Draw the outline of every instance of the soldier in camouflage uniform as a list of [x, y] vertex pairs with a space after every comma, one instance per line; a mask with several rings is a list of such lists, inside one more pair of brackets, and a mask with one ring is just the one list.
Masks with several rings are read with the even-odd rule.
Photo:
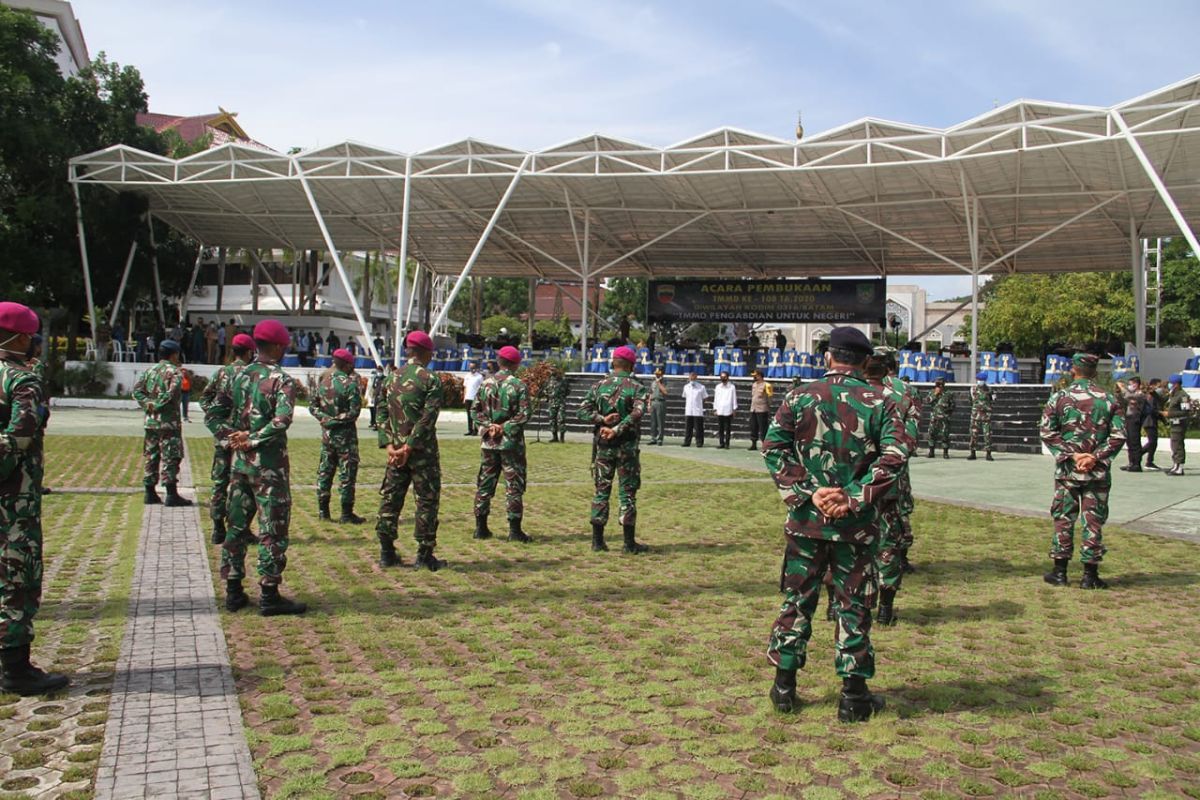
[[[265, 320], [256, 325], [253, 335], [259, 356], [234, 378], [232, 390], [232, 415], [227, 427], [217, 434], [234, 452], [228, 507], [228, 532], [222, 553], [221, 576], [226, 582], [226, 609], [236, 611], [250, 602], [242, 587], [247, 545], [256, 541], [258, 546], [257, 568], [261, 593], [259, 613], [263, 616], [303, 614], [308, 607], [278, 594], [287, 559], [291, 502], [287, 431], [292, 422], [298, 385], [278, 364], [291, 342], [287, 328], [276, 320]], [[251, 524], [257, 514], [260, 535], [251, 534]]]
[[413, 331], [406, 338], [407, 364], [385, 381], [383, 401], [377, 414], [379, 446], [386, 449], [388, 463], [380, 491], [381, 499], [377, 530], [381, 548], [380, 563], [384, 568], [401, 564], [395, 550], [398, 519], [411, 483], [416, 502], [415, 533], [418, 549], [414, 568], [436, 571], [445, 563], [435, 557], [441, 484], [440, 458], [436, 427], [443, 400], [441, 382], [436, 374], [427, 368], [435, 349], [432, 340], [425, 332]]
[[66, 676], [44, 672], [30, 664], [31, 644], [34, 638], [33, 621], [40, 607], [43, 573], [42, 529], [41, 518], [43, 463], [43, 424], [39, 408], [43, 400], [43, 383], [26, 361], [31, 336], [38, 331], [40, 322], [33, 310], [14, 302], [0, 302], [0, 693], [12, 693], [24, 696], [42, 694], [62, 689], [70, 683]]
[[787, 594], [769, 639], [768, 660], [777, 670], [770, 696], [777, 710], [788, 713], [796, 706], [796, 670], [804, 666], [823, 575], [832, 570], [839, 619], [835, 632], [835, 670], [844, 679], [838, 714], [841, 721], [863, 721], [884, 707], [883, 699], [872, 694], [865, 683], [875, 673], [874, 654], [869, 637], [878, 582], [876, 551], [880, 537], [879, 506], [890, 499], [913, 444], [904, 427], [900, 412], [884, 395], [861, 378], [860, 371], [873, 348], [864, 334], [851, 327], [834, 328], [830, 338], [831, 367], [825, 377], [788, 392], [767, 432], [762, 455], [788, 509], [784, 531], [787, 541], [780, 587]]
[[360, 461], [356, 422], [361, 412], [362, 402], [359, 382], [353, 368], [354, 356], [347, 349], [339, 348], [333, 352], [333, 366], [321, 375], [316, 392], [310, 404], [310, 412], [322, 427], [322, 443], [317, 479], [317, 494], [320, 520], [329, 520], [332, 485], [335, 471], [339, 471], [339, 489], [341, 508], [340, 524], [360, 524], [366, 521], [354, 512], [356, 478]]
[[552, 435], [551, 442], [565, 442], [566, 424], [566, 406], [570, 388], [570, 383], [561, 367], [556, 369], [546, 383], [544, 388], [545, 394], [548, 399], [548, 413], [550, 430]]
[[233, 338], [232, 349], [234, 357], [230, 363], [219, 367], [214, 373], [200, 399], [200, 406], [204, 414], [204, 423], [214, 438], [213, 460], [210, 473], [212, 484], [210, 507], [210, 517], [213, 523], [212, 544], [222, 545], [227, 537], [226, 524], [228, 517], [228, 495], [233, 453], [220, 437], [220, 432], [230, 426], [233, 409], [232, 387], [234, 379], [244, 369], [255, 350], [254, 340], [243, 332]]
[[1172, 459], [1172, 467], [1163, 474], [1173, 476], [1183, 476], [1186, 459], [1185, 442], [1187, 430], [1193, 407], [1190, 396], [1182, 389], [1182, 376], [1176, 373], [1170, 375], [1164, 414], [1169, 427]]
[[192, 506], [192, 502], [181, 497], [177, 491], [178, 473], [183, 454], [181, 430], [181, 409], [182, 375], [180, 368], [180, 346], [173, 339], [165, 339], [159, 346], [160, 361], [141, 375], [134, 386], [133, 397], [145, 413], [143, 450], [144, 468], [144, 504], [162, 503], [155, 489], [161, 468], [161, 478], [166, 490], [166, 505], [170, 507]]
[[1124, 381], [1124, 390], [1118, 383], [1117, 403], [1122, 407], [1126, 446], [1128, 457], [1128, 464], [1119, 468], [1123, 471], [1142, 472], [1142, 454], [1141, 431], [1146, 409], [1147, 401], [1140, 377], [1134, 376]]
[[506, 508], [509, 527], [509, 540], [528, 544], [532, 538], [522, 531], [523, 497], [526, 486], [526, 455], [524, 428], [531, 416], [529, 394], [526, 384], [513, 374], [521, 359], [520, 351], [511, 346], [504, 346], [498, 353], [499, 372], [484, 379], [471, 410], [476, 429], [481, 435], [481, 458], [474, 504], [476, 523], [474, 539], [489, 539], [492, 535], [487, 523], [491, 504], [502, 471], [506, 482]]
[[993, 461], [992, 450], [992, 433], [991, 416], [994, 397], [991, 389], [986, 380], [986, 372], [979, 372], [976, 377], [977, 382], [970, 392], [971, 405], [969, 455], [967, 460], [976, 460], [977, 443], [981, 440], [984, 447], [986, 460]]
[[946, 390], [944, 379], [940, 378], [935, 381], [934, 388], [926, 395], [925, 402], [930, 406], [930, 418], [928, 434], [930, 440], [928, 458], [934, 458], [936, 448], [940, 445], [943, 450], [943, 457], [949, 460], [950, 423], [955, 407], [955, 400], [952, 394]]
[[636, 541], [636, 495], [640, 485], [640, 421], [647, 410], [649, 394], [646, 388], [631, 375], [637, 356], [631, 348], [622, 345], [612, 353], [612, 373], [591, 387], [581, 402], [578, 418], [594, 426], [592, 473], [595, 485], [595, 495], [591, 507], [592, 551], [607, 551], [604, 532], [609, 515], [609, 504], [614, 476], [618, 482], [619, 518], [623, 527], [624, 552], [636, 555], [649, 549]]
[[1040, 427], [1040, 438], [1055, 458], [1055, 490], [1051, 508], [1055, 531], [1050, 552], [1055, 568], [1043, 578], [1050, 585], [1063, 586], [1067, 585], [1067, 569], [1074, 547], [1075, 522], [1082, 514], [1085, 534], [1080, 553], [1085, 572], [1080, 585], [1084, 589], [1107, 588], [1107, 584], [1098, 577], [1098, 567], [1106, 550], [1102, 542], [1102, 526], [1107, 519], [1112, 461], [1126, 440], [1120, 405], [1113, 396], [1093, 382], [1099, 357], [1079, 352], [1073, 358], [1072, 381], [1067, 387], [1052, 394], [1044, 409]]

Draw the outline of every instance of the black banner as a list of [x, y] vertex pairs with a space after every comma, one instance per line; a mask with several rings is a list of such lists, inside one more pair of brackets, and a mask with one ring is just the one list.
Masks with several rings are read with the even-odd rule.
[[724, 280], [649, 280], [647, 297], [647, 318], [649, 322], [841, 323], [880, 323], [885, 317], [886, 279]]

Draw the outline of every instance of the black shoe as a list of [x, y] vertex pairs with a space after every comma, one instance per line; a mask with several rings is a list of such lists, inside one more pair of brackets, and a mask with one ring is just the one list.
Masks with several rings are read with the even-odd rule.
[[330, 499], [319, 500], [319, 512], [318, 516], [319, 520], [326, 521], [331, 520], [330, 505]]
[[985, 456], [985, 460], [988, 461], [992, 461], [996, 460], [993, 457], [992, 452], [988, 451]]
[[951, 458], [949, 454], [948, 449], [944, 449], [943, 452], [943, 458], [947, 460]]
[[884, 698], [870, 692], [866, 685], [865, 679], [859, 678], [848, 678], [844, 680], [838, 711], [838, 718], [840, 722], [860, 722], [867, 721], [873, 715], [883, 710], [886, 704]]
[[509, 531], [508, 540], [521, 543], [528, 543], [532, 541], [532, 537], [523, 532], [520, 518], [513, 520], [509, 520]]
[[213, 532], [211, 538], [212, 544], [217, 545], [223, 544], [226, 538], [227, 533], [224, 519], [217, 519], [213, 521]]
[[401, 560], [397, 554], [394, 546], [394, 542], [380, 538], [380, 554], [379, 563], [381, 568], [386, 568], [398, 566], [402, 564]]
[[182, 497], [177, 493], [177, 484], [165, 484], [165, 493], [164, 506], [169, 507], [190, 507], [194, 504], [192, 501]]
[[826, 614], [826, 621], [836, 622], [838, 618], [837, 611], [835, 607], [835, 593], [832, 586], [826, 586], [827, 599]]
[[294, 601], [280, 595], [277, 585], [261, 585], [260, 615], [264, 617], [282, 615], [297, 615], [304, 614], [308, 608], [306, 604]]
[[236, 580], [230, 579], [226, 581], [226, 588], [225, 607], [228, 612], [233, 613], [248, 605], [250, 601], [248, 596], [243, 589], [241, 580]]
[[917, 571], [914, 565], [911, 564], [908, 558], [908, 549], [900, 550], [901, 574], [911, 574]]
[[476, 517], [476, 527], [472, 538], [478, 540], [484, 540], [492, 538], [493, 535], [488, 526], [488, 515], [484, 514]]
[[689, 443], [684, 443], [680, 446], [687, 448], [687, 447], [691, 447], [691, 444]]
[[356, 525], [363, 524], [366, 520], [365, 518], [355, 514], [352, 507], [343, 506], [341, 515], [337, 522], [340, 524], [351, 524]]
[[896, 618], [893, 606], [896, 591], [892, 589], [882, 589], [880, 593], [880, 599], [878, 612], [875, 620], [881, 625], [890, 626], [895, 624]]
[[1118, 468], [1123, 471], [1134, 473], [1139, 473], [1143, 471], [1141, 465], [1125, 465]]
[[638, 543], [635, 538], [635, 526], [631, 524], [623, 526], [623, 533], [624, 541], [623, 552], [629, 554], [640, 554], [648, 551], [649, 547], [643, 544]]
[[163, 502], [152, 485], [144, 488], [144, 505], [150, 505], [160, 504]]
[[935, 458], [935, 449], [932, 447], [930, 447], [927, 457], [931, 459]]
[[606, 543], [604, 534], [605, 526], [597, 523], [592, 523], [592, 550], [595, 552], [605, 552], [609, 549]]
[[436, 558], [433, 552], [432, 546], [420, 545], [413, 568], [418, 570], [423, 569], [427, 569], [432, 572], [438, 571], [446, 563]]
[[1160, 471], [1162, 469], [1151, 461], [1146, 463], [1144, 467], [1145, 470]]
[[1099, 577], [1098, 572], [1099, 563], [1093, 563], [1089, 564], [1084, 564], [1084, 573], [1080, 583], [1080, 589], [1108, 589], [1108, 584]]
[[975, 450], [971, 450], [966, 460], [970, 461], [975, 460], [976, 460], [976, 452]]
[[757, 446], [757, 442], [753, 440], [748, 448], [748, 450], [752, 451], [758, 449]]
[[1067, 575], [1068, 559], [1054, 559], [1054, 567], [1052, 571], [1044, 574], [1043, 578], [1046, 583], [1055, 586], [1066, 586], [1068, 582]]
[[467, 437], [470, 437], [475, 435], [473, 431], [468, 431], [463, 434], [463, 435]]
[[776, 668], [776, 676], [769, 694], [773, 706], [779, 713], [792, 713], [798, 704], [796, 696], [796, 689], [795, 670], [785, 670], [781, 668]]
[[55, 673], [48, 673], [32, 665], [30, 661], [31, 646], [27, 644], [20, 647], [0, 649], [0, 668], [2, 672], [0, 679], [0, 691], [25, 696], [43, 695], [60, 690], [68, 686], [70, 681], [66, 675]]

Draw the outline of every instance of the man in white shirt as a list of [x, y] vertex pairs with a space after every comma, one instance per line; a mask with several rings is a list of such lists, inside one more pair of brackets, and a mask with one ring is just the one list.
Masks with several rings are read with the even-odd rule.
[[729, 381], [729, 373], [723, 370], [720, 374], [720, 382], [715, 386], [713, 401], [713, 408], [717, 417], [718, 427], [718, 449], [729, 449], [730, 443], [733, 415], [738, 407], [736, 386]]
[[476, 432], [473, 419], [472, 408], [480, 386], [484, 379], [477, 362], [471, 362], [469, 374], [464, 378], [464, 397], [467, 414], [467, 420], [468, 428], [466, 436], [475, 436]]
[[682, 395], [685, 401], [685, 438], [682, 447], [690, 447], [694, 432], [696, 439], [697, 447], [703, 447], [704, 439], [704, 402], [708, 396], [707, 388], [697, 381], [697, 375], [694, 371], [688, 374], [689, 381], [683, 388]]

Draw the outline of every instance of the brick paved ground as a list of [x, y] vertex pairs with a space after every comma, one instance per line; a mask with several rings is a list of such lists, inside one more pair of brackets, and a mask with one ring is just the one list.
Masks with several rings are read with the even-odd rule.
[[[199, 517], [199, 508], [178, 509], [150, 506], [145, 509], [130, 598], [129, 615], [119, 657], [96, 784], [96, 798], [176, 797], [181, 798], [259, 798], [216, 604]], [[189, 461], [185, 456], [180, 474], [180, 486], [192, 486]]]

